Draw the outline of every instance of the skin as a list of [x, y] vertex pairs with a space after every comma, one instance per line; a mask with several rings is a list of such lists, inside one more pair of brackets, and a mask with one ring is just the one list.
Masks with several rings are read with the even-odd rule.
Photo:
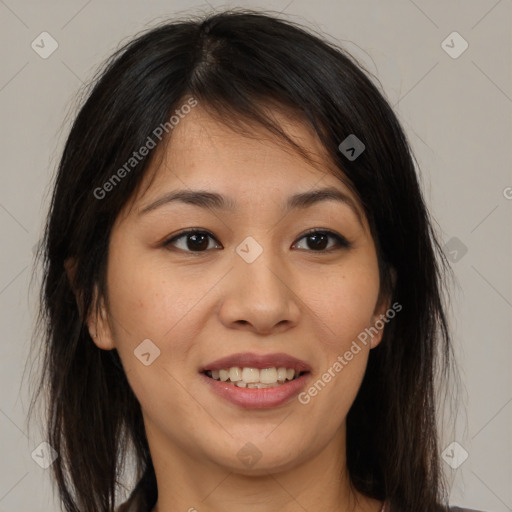
[[[108, 309], [101, 300], [101, 315], [88, 318], [89, 331], [100, 349], [117, 348], [131, 386], [141, 405], [157, 479], [159, 499], [154, 511], [167, 512], [179, 510], [260, 512], [308, 510], [378, 512], [383, 504], [351, 489], [345, 458], [346, 417], [362, 382], [370, 350], [381, 342], [381, 330], [306, 406], [295, 399], [282, 406], [265, 410], [245, 410], [213, 394], [198, 375], [201, 366], [235, 352], [286, 353], [308, 362], [314, 368], [309, 382], [314, 382], [349, 348], [360, 332], [372, 325], [389, 308], [388, 300], [379, 300], [379, 273], [375, 246], [361, 206], [348, 188], [330, 172], [321, 144], [310, 129], [281, 112], [273, 112], [290, 135], [317, 156], [319, 164], [314, 166], [255, 125], [250, 138], [217, 122], [198, 105], [173, 129], [171, 142], [154, 165], [155, 176], [119, 215], [111, 235], [107, 274]], [[178, 202], [168, 203], [142, 215], [140, 211], [169, 191], [200, 188], [226, 195], [238, 203], [233, 213]], [[331, 185], [352, 198], [363, 223], [348, 205], [330, 199], [283, 215], [282, 205], [290, 195]], [[188, 227], [211, 232], [207, 250], [192, 252], [185, 236], [166, 248], [163, 242]], [[351, 248], [340, 247], [334, 238], [327, 238], [322, 253], [303, 233], [313, 227], [344, 235], [352, 244]], [[234, 250], [249, 235], [264, 249], [255, 262], [247, 263]], [[144, 339], [151, 339], [161, 354], [147, 367], [133, 353]], [[262, 457], [251, 467], [247, 467], [236, 454], [249, 441], [257, 447]]]

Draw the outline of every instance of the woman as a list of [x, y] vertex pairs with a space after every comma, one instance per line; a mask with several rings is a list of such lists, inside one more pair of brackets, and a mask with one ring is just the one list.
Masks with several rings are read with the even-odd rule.
[[[406, 136], [382, 95], [350, 55], [300, 27], [262, 13], [235, 11], [165, 24], [138, 37], [113, 55], [76, 117], [62, 155], [45, 235], [41, 322], [46, 326], [45, 365], [41, 383], [49, 389], [47, 437], [59, 456], [52, 467], [66, 511], [271, 511], [322, 510], [368, 512], [449, 510], [436, 429], [435, 367], [445, 378], [452, 369], [452, 351], [441, 293], [446, 267], [423, 200]], [[128, 501], [119, 507], [120, 484], [131, 453], [137, 473]]]

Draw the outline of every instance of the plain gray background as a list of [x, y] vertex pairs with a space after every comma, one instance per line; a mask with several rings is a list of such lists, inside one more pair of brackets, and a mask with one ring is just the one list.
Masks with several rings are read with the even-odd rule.
[[[227, 3], [166, 0], [153, 1], [45, 0], [40, 1], [0, 0], [1, 55], [0, 88], [2, 165], [0, 195], [0, 224], [2, 243], [0, 262], [1, 343], [0, 356], [0, 512], [44, 512], [60, 510], [52, 498], [49, 470], [36, 465], [30, 454], [44, 439], [25, 425], [29, 393], [22, 381], [34, 319], [37, 286], [29, 288], [35, 243], [40, 239], [49, 186], [70, 123], [69, 112], [82, 85], [112, 51], [136, 33], [174, 15], [205, 13], [225, 7], [268, 8], [328, 34], [356, 56], [379, 80], [406, 131], [418, 161], [426, 200], [438, 225], [460, 287], [453, 292], [451, 317], [458, 360], [467, 396], [463, 404], [468, 417], [454, 419], [455, 433], [442, 440], [442, 451], [456, 440], [456, 456], [460, 459], [464, 449], [469, 456], [456, 470], [443, 463], [452, 484], [451, 503], [489, 511], [512, 511], [512, 343], [511, 229], [512, 211], [511, 136], [512, 87], [511, 72], [511, 0], [434, 1], [410, 0], [321, 1], [293, 0]], [[30, 45], [45, 31], [59, 44], [57, 50], [44, 60]], [[458, 56], [466, 41], [469, 47]]]

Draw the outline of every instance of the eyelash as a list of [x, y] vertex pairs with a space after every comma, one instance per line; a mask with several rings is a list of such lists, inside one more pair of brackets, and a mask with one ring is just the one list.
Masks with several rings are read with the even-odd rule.
[[[210, 251], [212, 249], [207, 249], [200, 251], [193, 251], [186, 249], [181, 249], [176, 247], [172, 247], [172, 243], [191, 234], [205, 234], [216, 241], [216, 238], [209, 232], [205, 230], [193, 228], [191, 228], [181, 232], [166, 241], [161, 245], [169, 249], [198, 254]], [[313, 228], [303, 233], [298, 240], [317, 234], [323, 234], [335, 239], [338, 245], [338, 249], [351, 249], [353, 244], [344, 237], [332, 231], [324, 229]], [[331, 249], [313, 250], [309, 250], [310, 252], [319, 253], [330, 253], [337, 248], [329, 248]]]

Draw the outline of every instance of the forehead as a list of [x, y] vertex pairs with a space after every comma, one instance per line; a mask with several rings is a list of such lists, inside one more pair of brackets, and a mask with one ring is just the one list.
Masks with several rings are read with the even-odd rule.
[[[290, 157], [298, 157], [297, 152], [283, 143], [282, 139], [268, 130], [258, 122], [232, 115], [224, 117], [219, 113], [204, 109], [199, 105], [183, 118], [172, 133], [172, 145], [174, 150], [186, 149], [187, 150], [194, 149], [194, 144], [205, 144], [217, 147], [221, 150], [227, 150], [233, 151], [238, 155], [252, 151], [260, 151], [264, 148], [277, 150], [279, 146], [282, 152], [288, 151]], [[261, 108], [270, 123], [277, 125], [292, 139], [306, 148], [316, 159], [324, 159], [326, 155], [325, 150], [312, 128], [291, 111], [284, 108], [277, 110], [268, 106]]]
[[147, 191], [177, 182], [181, 184], [212, 185], [223, 188], [226, 192], [244, 189], [272, 189], [291, 186], [299, 182], [305, 187], [312, 186], [320, 180], [325, 184], [337, 184], [343, 187], [342, 181], [334, 174], [335, 166], [315, 133], [308, 125], [286, 110], [268, 110], [269, 114], [290, 138], [308, 153], [309, 161], [282, 138], [254, 122], [226, 119], [220, 120], [199, 106], [185, 116], [174, 129], [167, 144], [160, 146], [151, 170], [151, 183]]
[[[221, 202], [230, 206], [233, 213], [244, 209], [252, 216], [258, 216], [264, 210], [276, 208], [286, 212], [293, 204], [311, 205], [317, 200], [303, 199], [296, 196], [328, 188], [335, 189], [343, 194], [354, 211], [365, 232], [368, 227], [364, 209], [346, 178], [332, 161], [313, 129], [290, 110], [282, 109], [267, 110], [269, 116], [298, 146], [307, 152], [307, 158], [280, 136], [272, 133], [257, 122], [237, 119], [219, 118], [197, 105], [175, 125], [168, 140], [156, 147], [154, 158], [146, 172], [140, 187], [118, 217], [118, 223], [129, 217], [137, 217], [152, 204], [165, 200], [165, 195], [173, 192], [209, 191], [222, 196]], [[195, 204], [205, 202], [197, 198], [190, 201]]]

